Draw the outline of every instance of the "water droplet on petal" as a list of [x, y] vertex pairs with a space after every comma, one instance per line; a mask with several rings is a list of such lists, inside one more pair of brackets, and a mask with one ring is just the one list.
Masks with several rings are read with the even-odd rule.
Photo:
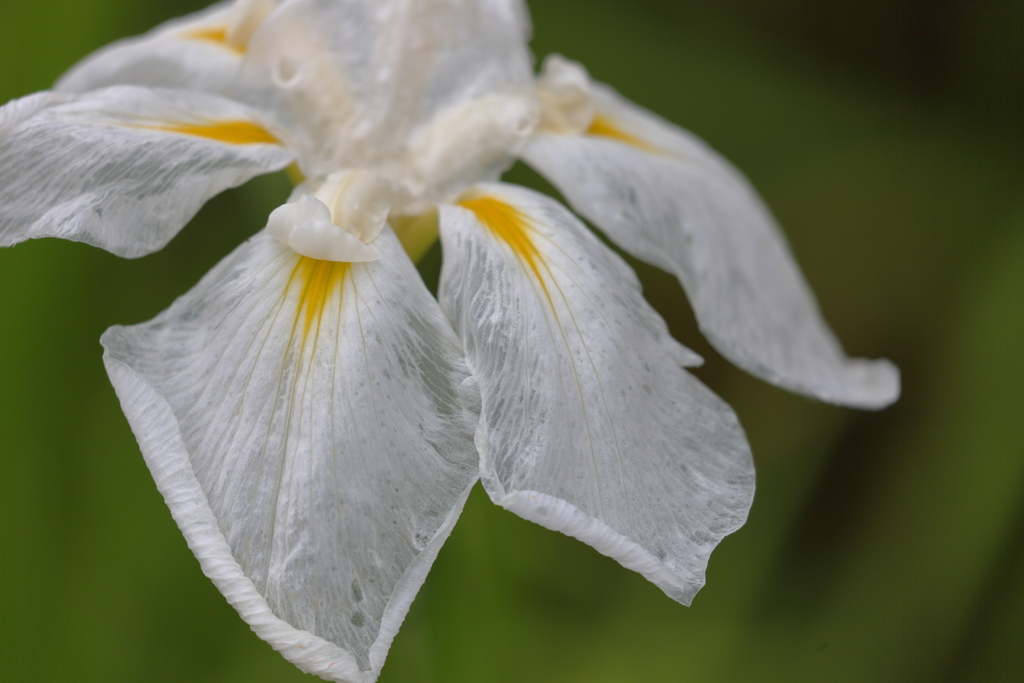
[[421, 530], [416, 532], [413, 541], [413, 545], [418, 551], [422, 551], [426, 546], [430, 539], [430, 534], [425, 531]]
[[272, 69], [271, 78], [275, 85], [282, 88], [291, 88], [298, 84], [301, 79], [301, 65], [293, 58], [284, 54], [274, 62]]

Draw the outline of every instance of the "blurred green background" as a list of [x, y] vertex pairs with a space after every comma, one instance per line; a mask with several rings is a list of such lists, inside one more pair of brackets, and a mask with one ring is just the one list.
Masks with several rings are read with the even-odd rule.
[[[478, 488], [409, 614], [381, 676], [382, 683], [540, 682], [1024, 681], [1024, 100], [1024, 3], [953, 0], [723, 0], [701, 3], [664, 0], [533, 0], [536, 55], [562, 51], [637, 102], [700, 134], [747, 173], [778, 215], [833, 327], [852, 355], [888, 356], [903, 369], [904, 397], [888, 411], [867, 413], [821, 405], [764, 385], [723, 362], [700, 337], [675, 279], [638, 264], [647, 293], [679, 339], [709, 359], [698, 375], [735, 407], [749, 435], [758, 468], [758, 492], [747, 526], [725, 540], [711, 559], [706, 586], [690, 609], [677, 605], [646, 581], [574, 540], [532, 525], [491, 505]], [[129, 262], [84, 245], [43, 239], [0, 251], [0, 678], [4, 681], [310, 681], [253, 635], [201, 573], [153, 485], [102, 368], [98, 337], [111, 324], [140, 322], [157, 314], [246, 236], [259, 228], [290, 187], [277, 175], [217, 197], [163, 253]], [[169, 0], [1, 0], [0, 5], [0, 102], [48, 87], [69, 65], [97, 47], [203, 5]], [[508, 178], [541, 187], [538, 177], [518, 166]], [[437, 251], [422, 264], [426, 279], [436, 278]]]

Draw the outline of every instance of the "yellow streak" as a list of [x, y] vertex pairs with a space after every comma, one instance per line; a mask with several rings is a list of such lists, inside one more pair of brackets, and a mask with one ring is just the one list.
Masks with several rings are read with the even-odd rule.
[[585, 134], [590, 135], [611, 138], [648, 152], [655, 152], [656, 148], [648, 142], [625, 131], [618, 127], [609, 119], [602, 115], [596, 115]]
[[541, 286], [553, 309], [553, 304], [544, 279], [541, 275], [539, 266], [543, 264], [543, 259], [530, 237], [531, 228], [527, 218], [512, 206], [493, 197], [484, 197], [459, 201], [458, 205], [473, 211], [480, 222], [496, 237], [507, 244], [515, 254], [520, 262], [528, 266]]
[[201, 28], [195, 29], [184, 34], [185, 39], [200, 40], [212, 42], [239, 55], [245, 54], [246, 50], [245, 46], [239, 46], [229, 41], [227, 37], [227, 27], [211, 27], [209, 28]]
[[229, 144], [241, 145], [248, 144], [282, 144], [277, 139], [262, 127], [251, 122], [237, 120], [208, 124], [177, 124], [162, 126], [140, 126], [145, 128], [205, 138]]
[[341, 295], [345, 278], [349, 270], [351, 263], [320, 260], [301, 256], [289, 280], [289, 286], [296, 282], [302, 288], [296, 314], [296, 323], [302, 318], [304, 341], [314, 323], [319, 324], [325, 305], [334, 293]]

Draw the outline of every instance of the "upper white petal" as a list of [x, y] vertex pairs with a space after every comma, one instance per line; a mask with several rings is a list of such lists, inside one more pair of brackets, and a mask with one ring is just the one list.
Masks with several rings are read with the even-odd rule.
[[264, 232], [237, 249], [182, 298], [148, 324], [110, 328], [102, 339], [108, 371], [156, 482], [203, 569], [256, 632], [300, 668], [329, 680], [369, 683], [377, 677], [392, 640], [477, 477], [477, 460], [471, 439], [478, 400], [454, 334], [389, 229], [376, 240], [382, 258], [369, 264], [331, 264], [300, 257]]
[[663, 321], [643, 300], [635, 274], [555, 200], [518, 188], [496, 184], [479, 189], [485, 200], [504, 204], [505, 226], [492, 207], [472, 200], [441, 208], [441, 233], [445, 257], [438, 298], [463, 341], [469, 366], [480, 387], [482, 410], [476, 441], [481, 457], [481, 478], [493, 501], [528, 519], [574, 536], [647, 577], [675, 599], [687, 604], [703, 583], [708, 556], [720, 539], [744, 523], [755, 483], [747, 440], [730, 408], [678, 365], [687, 352], [669, 336]]
[[273, 0], [237, 0], [164, 24], [148, 34], [109, 45], [75, 66], [57, 83], [60, 90], [82, 92], [120, 83], [201, 90], [227, 96], [254, 108], [287, 135], [287, 142], [298, 154], [299, 165], [307, 177], [323, 177], [339, 168], [368, 168], [401, 185], [416, 203], [408, 208], [414, 213], [482, 178], [495, 178], [513, 162], [516, 149], [536, 124], [538, 111], [526, 40], [528, 17], [522, 0], [292, 0], [278, 4]]
[[294, 157], [262, 125], [251, 110], [223, 98], [198, 93], [122, 86], [76, 95], [41, 93], [0, 107], [0, 247], [39, 237], [57, 237], [90, 243], [122, 256], [137, 257], [162, 248], [188, 221], [208, 199], [255, 176], [285, 167]]
[[240, 68], [241, 55], [224, 44], [200, 37], [204, 32], [220, 28], [226, 29], [230, 19], [232, 2], [220, 2], [198, 12], [168, 21], [143, 35], [120, 40], [105, 46], [84, 58], [63, 74], [54, 86], [55, 90], [80, 93], [116, 85], [131, 85], [202, 90], [223, 93]]
[[56, 90], [79, 93], [115, 85], [134, 85], [199, 90], [226, 95], [235, 88], [246, 44], [262, 21], [277, 4], [277, 0], [240, 0], [235, 2], [221, 2], [201, 11], [168, 21], [143, 35], [117, 41], [100, 49], [83, 59], [64, 74], [55, 85]]
[[524, 40], [523, 7], [517, 0], [295, 0], [284, 4], [252, 37], [243, 70], [247, 85], [261, 84], [266, 92], [247, 91], [247, 101], [269, 109], [290, 130], [304, 131], [305, 138], [296, 142], [302, 154], [303, 169], [308, 177], [323, 177], [340, 167], [374, 169], [419, 195], [441, 195], [452, 184], [466, 183], [467, 174], [475, 177], [510, 163], [509, 148], [530, 126], [534, 93], [529, 54]]
[[890, 362], [847, 358], [819, 312], [818, 306], [772, 216], [743, 176], [696, 137], [633, 105], [606, 86], [594, 84], [595, 110], [603, 133], [579, 136], [539, 134], [527, 145], [522, 156], [558, 188], [574, 208], [629, 253], [675, 274], [688, 294], [703, 332], [720, 352], [741, 367], [777, 385], [835, 403], [866, 408], [885, 407], [899, 396], [899, 373]]

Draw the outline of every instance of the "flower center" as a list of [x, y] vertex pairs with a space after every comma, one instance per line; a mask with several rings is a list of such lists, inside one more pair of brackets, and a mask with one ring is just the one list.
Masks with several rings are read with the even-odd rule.
[[314, 191], [312, 182], [300, 185], [292, 195], [297, 198], [276, 209], [269, 217], [267, 229], [271, 235], [301, 255], [320, 260], [339, 262], [362, 262], [376, 260], [378, 253], [370, 244], [382, 230], [398, 191], [393, 185], [370, 172], [362, 170], [345, 170], [330, 174]]
[[589, 75], [583, 66], [558, 55], [551, 55], [545, 60], [537, 80], [538, 97], [541, 105], [540, 131], [564, 134], [582, 134], [588, 131], [595, 117], [595, 109], [592, 96], [592, 87]]
[[419, 213], [438, 200], [453, 195], [482, 180], [496, 179], [510, 166], [517, 147], [535, 130], [539, 119], [538, 103], [530, 94], [494, 94], [466, 101], [439, 112], [428, 122], [412, 132], [406, 152], [403, 156], [382, 166], [382, 172], [404, 187], [410, 196], [411, 205], [402, 209], [408, 213]]

